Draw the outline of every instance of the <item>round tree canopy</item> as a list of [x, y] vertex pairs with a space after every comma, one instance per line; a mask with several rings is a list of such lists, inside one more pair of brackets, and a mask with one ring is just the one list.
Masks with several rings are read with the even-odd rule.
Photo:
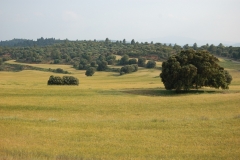
[[231, 75], [222, 67], [218, 63], [219, 60], [207, 51], [203, 50], [199, 51], [189, 50], [184, 50], [177, 54], [172, 56], [166, 61], [162, 63], [162, 73], [159, 75], [166, 89], [169, 90], [175, 89], [176, 91], [185, 90], [189, 90], [193, 88], [197, 89], [204, 86], [216, 88], [229, 89], [228, 85], [231, 83], [232, 79]]

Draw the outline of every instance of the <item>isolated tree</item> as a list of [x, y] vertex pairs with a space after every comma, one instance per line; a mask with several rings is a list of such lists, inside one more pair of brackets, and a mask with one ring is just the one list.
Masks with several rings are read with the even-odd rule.
[[218, 59], [209, 53], [209, 52], [204, 50], [200, 51], [189, 50], [185, 50], [176, 55], [171, 56], [168, 60], [162, 63], [162, 73], [159, 75], [166, 89], [169, 90], [175, 89], [176, 91], [185, 90], [189, 90], [193, 88], [197, 89], [204, 86], [216, 88], [228, 89], [228, 85], [231, 83], [232, 79], [231, 75], [221, 67], [218, 64]]
[[149, 60], [146, 65], [146, 68], [155, 68], [156, 66], [156, 62], [152, 60]]
[[85, 75], [88, 76], [92, 76], [95, 72], [95, 68], [94, 67], [90, 67], [86, 70]]

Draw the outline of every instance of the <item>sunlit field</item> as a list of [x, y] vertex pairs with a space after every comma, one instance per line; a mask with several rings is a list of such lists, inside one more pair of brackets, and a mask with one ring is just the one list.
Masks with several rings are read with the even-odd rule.
[[[120, 159], [232, 159], [240, 159], [240, 63], [221, 60], [220, 64], [232, 74], [233, 80], [229, 90], [220, 90], [209, 88], [204, 88], [200, 90], [182, 94], [177, 94], [173, 91], [166, 91], [159, 77], [160, 70], [139, 68], [138, 72], [121, 76], [115, 72], [97, 72], [91, 77], [85, 77], [85, 71], [74, 70], [71, 66], [44, 64], [30, 64], [44, 68], [61, 68], [72, 73], [71, 75], [77, 77], [80, 82], [79, 86], [48, 86], [47, 81], [51, 75], [64, 76], [61, 74], [29, 70], [18, 72], [0, 72], [0, 159], [12, 160], [23, 159], [29, 160], [36, 159], [55, 159], [59, 160], [72, 159], [80, 159], [84, 160], [101, 159], [105, 160]], [[157, 62], [158, 68], [161, 66], [161, 62]], [[12, 61], [8, 63], [16, 63]]]

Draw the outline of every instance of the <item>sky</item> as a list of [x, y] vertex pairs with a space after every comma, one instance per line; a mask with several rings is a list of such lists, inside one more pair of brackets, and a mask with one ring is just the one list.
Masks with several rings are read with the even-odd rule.
[[35, 40], [40, 37], [47, 38], [65, 39], [74, 40], [103, 40], [107, 38], [111, 40], [121, 40], [125, 39], [129, 41], [133, 40], [141, 42], [149, 41], [165, 43], [190, 44], [197, 43], [202, 44], [211, 43], [222, 43], [229, 44], [240, 43], [240, 0], [0, 0], [0, 40], [10, 40], [14, 38], [18, 38], [31, 39]]

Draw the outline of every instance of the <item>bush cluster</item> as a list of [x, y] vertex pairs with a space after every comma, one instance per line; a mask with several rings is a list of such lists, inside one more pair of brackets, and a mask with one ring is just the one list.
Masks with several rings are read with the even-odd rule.
[[79, 85], [79, 81], [78, 78], [71, 76], [65, 76], [61, 77], [59, 76], [55, 76], [51, 75], [49, 78], [48, 83], [48, 85]]
[[126, 65], [120, 69], [120, 75], [127, 74], [127, 73], [136, 72], [138, 69], [138, 65], [137, 64], [134, 64], [130, 65]]

